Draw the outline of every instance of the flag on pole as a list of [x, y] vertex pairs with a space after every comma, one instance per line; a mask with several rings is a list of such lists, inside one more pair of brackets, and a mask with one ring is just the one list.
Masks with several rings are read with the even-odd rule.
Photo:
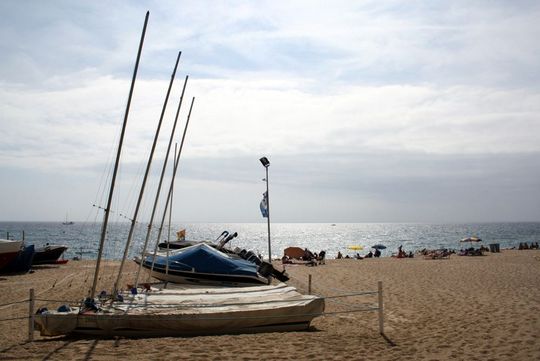
[[260, 203], [260, 208], [262, 215], [264, 218], [268, 218], [268, 207], [267, 192], [264, 192], [263, 194], [263, 198]]
[[186, 230], [184, 229], [179, 230], [176, 234], [177, 234], [177, 240], [185, 240]]

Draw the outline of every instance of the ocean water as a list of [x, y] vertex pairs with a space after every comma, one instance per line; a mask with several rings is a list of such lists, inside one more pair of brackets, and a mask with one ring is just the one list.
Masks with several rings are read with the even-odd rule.
[[[328, 258], [334, 258], [338, 252], [353, 255], [357, 252], [362, 255], [368, 252], [373, 245], [380, 243], [388, 247], [381, 252], [383, 257], [397, 252], [397, 248], [402, 244], [405, 251], [416, 251], [424, 248], [433, 249], [441, 248], [458, 249], [471, 246], [459, 242], [460, 239], [472, 236], [480, 237], [483, 241], [472, 246], [477, 247], [481, 244], [487, 246], [492, 243], [499, 243], [501, 248], [517, 247], [520, 242], [540, 241], [540, 222], [523, 223], [422, 224], [410, 223], [317, 223], [271, 223], [271, 245], [273, 257], [282, 257], [285, 247], [296, 246], [319, 252], [325, 250]], [[5, 238], [8, 231], [11, 239], [21, 239], [23, 230], [26, 244], [33, 244], [37, 247], [46, 244], [63, 244], [69, 247], [64, 257], [71, 259], [76, 255], [85, 259], [96, 259], [101, 231], [101, 223], [76, 223], [72, 225], [64, 225], [59, 222], [0, 222], [0, 238]], [[214, 240], [225, 230], [238, 233], [238, 237], [231, 241], [231, 246], [250, 249], [266, 257], [268, 253], [268, 236], [266, 223], [195, 223], [191, 224], [172, 224], [171, 229], [171, 240], [174, 240], [176, 230], [186, 228], [186, 240]], [[110, 223], [103, 252], [105, 259], [122, 259], [130, 224], [126, 223]], [[129, 257], [133, 257], [141, 251], [148, 229], [146, 225], [141, 224], [136, 227], [134, 239], [129, 251]], [[153, 250], [156, 243], [156, 230], [152, 230], [147, 249]], [[349, 246], [363, 246], [363, 250], [358, 251], [348, 250]], [[168, 232], [164, 229], [161, 240], [167, 240]]]

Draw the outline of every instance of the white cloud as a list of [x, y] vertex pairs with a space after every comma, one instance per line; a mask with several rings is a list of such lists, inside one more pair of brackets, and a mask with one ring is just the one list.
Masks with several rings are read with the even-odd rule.
[[[336, 1], [330, 6], [322, 2], [169, 2], [148, 2], [151, 16], [123, 152], [123, 170], [133, 172], [146, 162], [177, 50], [184, 51], [157, 149], [157, 158], [163, 158], [184, 75], [190, 73], [191, 77], [177, 131], [182, 131], [191, 96], [197, 96], [183, 159], [202, 164], [191, 176], [200, 178], [222, 172], [232, 190], [252, 169], [242, 166], [240, 175], [219, 166], [226, 159], [241, 163], [264, 154], [293, 163], [305, 155], [321, 157], [324, 161], [308, 171], [314, 184], [343, 186], [357, 181], [356, 175], [346, 179], [347, 170], [360, 165], [376, 177], [364, 185], [378, 197], [385, 192], [371, 185], [384, 180], [386, 166], [399, 168], [405, 174], [412, 167], [419, 183], [460, 169], [450, 161], [447, 169], [432, 167], [433, 162], [450, 157], [468, 167], [477, 156], [491, 166], [482, 168], [481, 174], [497, 174], [495, 157], [512, 157], [530, 177], [531, 154], [540, 153], [539, 87], [537, 66], [540, 55], [538, 15], [540, 11], [538, 4], [444, 3], [361, 2]], [[0, 6], [7, 19], [0, 27], [2, 58], [0, 62], [0, 166], [66, 174], [94, 173], [113, 158], [126, 100], [144, 9], [127, 2], [109, 8], [102, 3], [51, 4], [3, 2]], [[379, 199], [380, 214], [389, 211], [393, 200]], [[282, 174], [283, 184], [299, 184]], [[397, 159], [396, 163], [386, 161], [382, 156]], [[160, 171], [157, 160], [152, 172]], [[388, 187], [399, 187], [388, 179]], [[347, 195], [337, 196], [343, 203]], [[208, 164], [216, 169], [202, 169]], [[369, 162], [371, 156], [380, 162]]]
[[[192, 95], [203, 94], [195, 102], [185, 153], [187, 157], [226, 157], [265, 153], [295, 155], [309, 151], [323, 153], [329, 152], [358, 153], [368, 151], [410, 151], [437, 154], [482, 154], [540, 152], [537, 136], [540, 132], [540, 122], [537, 117], [540, 107], [540, 94], [524, 90], [463, 87], [403, 86], [345, 86], [326, 94], [303, 92], [306, 79], [273, 79], [255, 78], [234, 80], [220, 79], [193, 80], [189, 83], [177, 129], [176, 141], [182, 129]], [[60, 90], [3, 89], [2, 94], [2, 112], [6, 120], [2, 126], [7, 140], [1, 145], [5, 164], [31, 167], [76, 168], [81, 165], [97, 165], [106, 159], [119, 132], [129, 85], [129, 81], [107, 77], [101, 77], [91, 80], [85, 79], [76, 87]], [[140, 161], [147, 156], [160, 113], [168, 82], [140, 80], [137, 84], [126, 139], [126, 158], [127, 162]], [[161, 148], [167, 143], [183, 79], [180, 74], [170, 98], [160, 140]], [[46, 162], [38, 161], [45, 155]]]

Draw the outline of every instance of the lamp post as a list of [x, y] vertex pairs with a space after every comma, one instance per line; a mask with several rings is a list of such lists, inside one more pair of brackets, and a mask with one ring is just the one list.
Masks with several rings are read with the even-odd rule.
[[269, 160], [265, 157], [261, 157], [260, 160], [261, 164], [265, 167], [266, 175], [265, 179], [266, 183], [266, 197], [267, 215], [268, 237], [268, 254], [270, 264], [272, 262], [271, 253], [271, 246], [270, 225], [270, 215], [269, 194], [269, 190], [268, 169], [270, 165], [270, 164]]

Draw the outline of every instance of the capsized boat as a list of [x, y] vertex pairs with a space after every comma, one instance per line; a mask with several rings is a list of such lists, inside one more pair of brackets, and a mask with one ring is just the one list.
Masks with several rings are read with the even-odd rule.
[[43, 264], [56, 264], [63, 253], [67, 250], [67, 246], [61, 245], [49, 245], [48, 242], [45, 246], [36, 248], [35, 250], [35, 254], [33, 259], [32, 264], [36, 265]]
[[[239, 286], [245, 286], [261, 284], [269, 284], [271, 275], [282, 281], [289, 280], [285, 273], [274, 270], [271, 264], [260, 261], [256, 263], [234, 254], [227, 254], [205, 243], [201, 243], [171, 252], [169, 257], [163, 253], [145, 256], [142, 266], [149, 271], [152, 277], [164, 281], [176, 283]], [[136, 257], [135, 262], [140, 263], [140, 259]]]
[[0, 271], [2, 271], [10, 262], [16, 258], [20, 251], [22, 246], [22, 240], [14, 240], [0, 239]]
[[325, 307], [324, 298], [311, 295], [302, 295], [293, 287], [281, 283], [277, 285], [258, 286], [245, 288], [188, 288], [181, 290], [169, 289], [159, 290], [151, 289], [148, 293], [130, 294], [123, 294], [123, 302], [104, 301], [96, 304], [87, 299], [84, 305], [76, 307], [61, 306], [56, 312], [41, 308], [35, 316], [35, 327], [40, 331], [42, 336], [54, 336], [78, 333], [105, 336], [152, 337], [242, 333], [307, 330], [315, 317], [322, 315]]

